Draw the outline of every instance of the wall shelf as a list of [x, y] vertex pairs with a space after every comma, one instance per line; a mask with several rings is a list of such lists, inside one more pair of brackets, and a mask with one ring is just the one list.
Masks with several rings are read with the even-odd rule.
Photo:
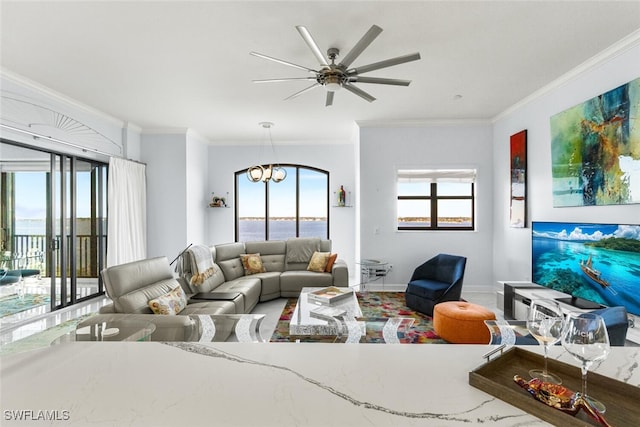
[[211, 200], [208, 206], [211, 208], [215, 209], [220, 208], [229, 208], [231, 207], [229, 201], [229, 192], [226, 192], [226, 195], [221, 197], [222, 196], [216, 196], [215, 192], [211, 192]]
[[344, 204], [340, 204], [338, 200], [338, 191], [334, 191], [333, 194], [333, 202], [331, 206], [333, 207], [344, 208], [348, 208], [353, 207], [351, 195], [351, 191], [345, 191], [345, 197]]

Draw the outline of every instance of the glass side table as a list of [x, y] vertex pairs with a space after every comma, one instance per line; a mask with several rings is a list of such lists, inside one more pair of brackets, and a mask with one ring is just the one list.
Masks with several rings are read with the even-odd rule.
[[384, 287], [384, 279], [391, 269], [389, 263], [384, 261], [371, 259], [363, 259], [356, 263], [360, 265], [361, 280], [360, 287], [360, 291], [366, 291], [367, 284], [373, 281], [382, 278], [382, 282]]

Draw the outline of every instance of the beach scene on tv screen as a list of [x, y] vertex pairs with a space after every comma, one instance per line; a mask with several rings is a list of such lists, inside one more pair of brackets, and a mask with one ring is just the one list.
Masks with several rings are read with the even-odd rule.
[[543, 222], [532, 222], [532, 278], [533, 282], [570, 295], [608, 306], [624, 305], [629, 313], [640, 315], [640, 225]]

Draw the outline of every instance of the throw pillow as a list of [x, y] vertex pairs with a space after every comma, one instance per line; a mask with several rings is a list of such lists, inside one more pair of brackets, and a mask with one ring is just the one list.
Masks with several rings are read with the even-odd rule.
[[155, 314], [168, 315], [177, 315], [187, 306], [187, 298], [181, 286], [180, 285], [166, 294], [151, 300], [147, 303], [151, 309]]
[[331, 272], [332, 270], [333, 265], [335, 262], [337, 258], [337, 254], [331, 254], [328, 259], [327, 264], [325, 270], [325, 272]]
[[313, 254], [307, 268], [308, 271], [321, 272], [325, 272], [326, 267], [330, 254], [329, 252], [317, 252], [316, 250]]
[[263, 264], [261, 257], [259, 252], [254, 254], [241, 254], [240, 256], [243, 267], [246, 275], [251, 275], [253, 274], [266, 272], [266, 269]]

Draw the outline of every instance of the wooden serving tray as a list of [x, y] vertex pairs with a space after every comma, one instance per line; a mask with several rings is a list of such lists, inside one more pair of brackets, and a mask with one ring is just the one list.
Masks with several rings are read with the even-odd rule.
[[[477, 368], [469, 373], [469, 384], [517, 407], [541, 419], [558, 426], [590, 426], [601, 425], [587, 415], [584, 410], [580, 410], [575, 417], [547, 405], [537, 400], [514, 382], [513, 378], [516, 374], [528, 380], [530, 369], [541, 368], [545, 365], [543, 356], [522, 349], [518, 347], [513, 347], [495, 359]], [[606, 404], [605, 419], [613, 426], [640, 426], [640, 388], [593, 372], [588, 372], [588, 394]], [[548, 369], [562, 378], [563, 386], [575, 392], [581, 390], [581, 375], [580, 368], [552, 359], [548, 359]]]

